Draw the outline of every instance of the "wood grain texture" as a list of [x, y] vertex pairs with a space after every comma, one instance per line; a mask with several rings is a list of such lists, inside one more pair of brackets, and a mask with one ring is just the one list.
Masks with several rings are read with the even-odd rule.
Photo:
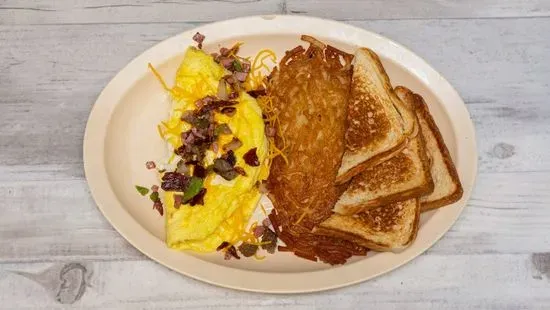
[[[143, 255], [126, 242], [107, 222], [101, 215], [90, 196], [86, 182], [82, 180], [50, 181], [35, 174], [38, 179], [0, 184], [0, 195], [3, 205], [10, 207], [4, 209], [0, 221], [0, 263], [24, 261], [31, 262], [92, 259], [103, 260], [129, 260], [144, 259]], [[467, 208], [453, 227], [429, 252], [438, 255], [499, 253], [504, 254], [543, 252], [550, 252], [550, 226], [547, 221], [550, 216], [550, 195], [547, 190], [550, 183], [550, 173], [482, 173], [478, 176], [476, 188]]]
[[481, 1], [473, 0], [462, 1], [458, 0], [427, 0], [415, 1], [413, 6], [406, 0], [290, 0], [162, 0], [158, 1], [146, 0], [80, 0], [76, 1], [20, 0], [5, 0], [0, 4], [1, 24], [115, 23], [204, 22], [221, 20], [240, 16], [266, 14], [294, 14], [311, 15], [341, 20], [388, 19], [417, 19], [468, 18], [535, 17], [550, 16], [550, 2], [543, 0], [514, 0], [510, 1], [490, 0]]
[[299, 14], [312, 15], [334, 19], [343, 20], [388, 19], [434, 19], [457, 18], [486, 18], [550, 16], [550, 2], [543, 0], [514, 0], [510, 1], [492, 0], [424, 0], [411, 2], [407, 0], [395, 0], [391, 1], [381, 0], [372, 0], [368, 1], [354, 0], [287, 0], [286, 8], [289, 14]]
[[[366, 306], [381, 309], [549, 309], [550, 303], [550, 154], [547, 149], [550, 144], [550, 36], [550, 2], [542, 0], [482, 1], [420, 0], [411, 5], [410, 1], [312, 0], [99, 0], [55, 1], [5, 0], [0, 2], [0, 204], [0, 309], [65, 309], [68, 305], [92, 309], [209, 308], [250, 309], [355, 309]], [[95, 206], [85, 181], [82, 165], [82, 139], [88, 114], [99, 92], [118, 71], [134, 57], [157, 42], [202, 23], [246, 15], [278, 13], [313, 15], [348, 21], [352, 24], [384, 35], [408, 47], [428, 61], [454, 85], [465, 100], [476, 127], [480, 172], [471, 201], [457, 223], [439, 242], [422, 256], [401, 268], [367, 283], [325, 293], [294, 296], [273, 296], [230, 291], [191, 280], [152, 262], [127, 243], [105, 220]]]
[[[459, 91], [467, 103], [476, 127], [480, 154], [480, 170], [493, 172], [514, 171], [550, 171], [550, 161], [546, 160], [547, 150], [541, 146], [550, 144], [550, 128], [545, 121], [550, 117], [550, 105], [546, 104], [549, 93], [550, 60], [550, 40], [545, 38], [550, 31], [550, 19], [528, 19], [498, 20], [458, 20], [428, 21], [420, 20], [353, 22], [352, 24], [383, 34], [409, 47], [423, 57], [445, 76]], [[0, 58], [7, 60], [0, 64], [0, 84], [4, 86], [0, 91], [0, 103], [4, 112], [0, 114], [0, 163], [7, 165], [82, 164], [81, 144], [87, 116], [97, 95], [115, 73], [136, 55], [161, 40], [190, 28], [192, 24], [130, 24], [126, 25], [16, 26], [0, 26]], [[125, 42], [124, 46], [114, 42]]]
[[[367, 304], [374, 309], [470, 309], [474, 308], [489, 309], [547, 309], [550, 305], [550, 280], [536, 268], [531, 254], [487, 254], [483, 255], [423, 255], [400, 269], [364, 284], [317, 294], [279, 296], [232, 291], [203, 284], [175, 273], [151, 261], [131, 261], [85, 262], [79, 263], [83, 269], [72, 263], [72, 274], [65, 274], [65, 282], [69, 289], [60, 290], [57, 270], [62, 270], [69, 262], [26, 264], [0, 264], [0, 309], [10, 309], [10, 302], [17, 301], [20, 308], [32, 308], [55, 309], [63, 307], [55, 298], [62, 290], [65, 303], [71, 303], [78, 291], [76, 287], [85, 283], [85, 294], [73, 305], [85, 308], [116, 309], [149, 309], [153, 308], [172, 309], [209, 309], [213, 308], [234, 309], [361, 309]], [[21, 276], [21, 272], [26, 272], [27, 276]]]
[[283, 12], [284, 0], [145, 0], [82, 0], [74, 1], [22, 0], [4, 0], [0, 5], [0, 24], [71, 24], [94, 23], [146, 23], [189, 22], [204, 22], [215, 21], [250, 15], [279, 14]]

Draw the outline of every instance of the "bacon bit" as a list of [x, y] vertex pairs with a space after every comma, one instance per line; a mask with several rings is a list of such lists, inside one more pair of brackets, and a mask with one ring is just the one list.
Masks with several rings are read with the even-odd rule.
[[207, 191], [207, 189], [206, 188], [202, 188], [189, 202], [190, 206], [200, 205], [204, 205], [204, 197]]
[[248, 91], [248, 94], [254, 98], [257, 98], [261, 96], [265, 96], [266, 94], [266, 90], [264, 89], [258, 89], [254, 90]]
[[233, 93], [230, 93], [228, 98], [231, 100], [233, 99], [237, 99], [239, 96], [240, 95], [236, 92], [231, 92]]
[[191, 128], [191, 130], [192, 134], [199, 138], [203, 139], [206, 137], [195, 127]]
[[261, 243], [262, 241], [262, 248], [268, 251], [268, 253], [273, 254], [275, 251], [277, 247], [277, 236], [275, 232], [270, 229], [266, 227], [264, 227], [264, 232], [262, 236]]
[[198, 48], [201, 49], [202, 49], [202, 44], [205, 38], [206, 37], [198, 32], [191, 38], [196, 42], [198, 43]]
[[220, 63], [223, 67], [227, 69], [231, 69], [233, 66], [233, 61], [235, 61], [231, 58], [225, 57], [221, 57], [220, 59]]
[[243, 176], [247, 176], [247, 174], [245, 170], [244, 169], [244, 168], [236, 166], [233, 169], [239, 174]]
[[175, 209], [179, 209], [179, 207], [180, 207], [182, 203], [183, 197], [182, 195], [176, 195], [178, 194], [174, 195], [174, 207]]
[[220, 50], [220, 54], [225, 57], [227, 57], [229, 55], [230, 51], [231, 50], [225, 47], [222, 47]]
[[243, 155], [243, 158], [246, 164], [247, 164], [250, 166], [256, 167], [260, 165], [260, 163], [258, 157], [256, 153], [257, 148], [252, 148]]
[[262, 225], [266, 227], [268, 227], [272, 224], [269, 218], [265, 218], [262, 222]]
[[246, 79], [248, 75], [247, 73], [243, 72], [237, 72], [239, 71], [235, 72], [234, 71], [233, 75], [237, 81], [242, 82], [246, 81]]
[[238, 247], [238, 249], [244, 257], [250, 257], [256, 254], [256, 253], [258, 249], [258, 245], [257, 245], [244, 242]]
[[197, 165], [194, 167], [193, 176], [201, 178], [205, 178], [207, 174], [207, 170], [203, 167], [199, 165]]
[[223, 78], [228, 84], [232, 85], [236, 83], [237, 83], [237, 81], [232, 74], [230, 74], [223, 77]]
[[183, 160], [180, 160], [177, 164], [176, 172], [181, 173], [179, 174], [184, 174], [184, 175], [188, 173], [189, 172], [189, 168], [188, 168]]
[[204, 106], [200, 108], [197, 114], [203, 114], [224, 107], [236, 105], [239, 102], [234, 101], [224, 100], [215, 100]]
[[223, 241], [216, 249], [216, 251], [218, 251], [222, 250], [231, 244], [226, 241]]
[[234, 116], [236, 113], [236, 108], [234, 107], [225, 107], [221, 109], [221, 113], [226, 115], [230, 117]]
[[217, 142], [213, 142], [212, 145], [212, 150], [214, 153], [218, 153], [219, 149], [218, 143]]
[[256, 238], [257, 238], [261, 237], [263, 234], [265, 230], [265, 227], [263, 226], [256, 226], [255, 228], [254, 226], [253, 233]]
[[250, 61], [246, 60], [242, 60], [241, 63], [242, 72], [247, 73], [251, 72], [250, 71], [251, 66]]
[[222, 148], [224, 151], [235, 150], [239, 148], [243, 145], [241, 141], [236, 137], [232, 137], [234, 138], [229, 142], [226, 144], [222, 146]]
[[163, 216], [163, 206], [161, 201], [160, 200], [156, 200], [158, 201], [155, 201], [153, 205], [153, 209], [157, 210], [160, 215]]
[[216, 100], [216, 97], [212, 96], [207, 96], [205, 97], [200, 99], [196, 101], [195, 102], [195, 103], [198, 108], [201, 108], [209, 104], [215, 100]]
[[219, 158], [214, 160], [213, 169], [213, 171], [222, 177], [226, 180], [230, 181], [236, 178], [238, 175], [236, 171], [234, 171], [233, 167], [227, 160], [222, 158]]
[[159, 188], [159, 186], [157, 185], [153, 185], [152, 184], [151, 189], [153, 192], [158, 192]]
[[147, 161], [146, 164], [145, 163], [147, 169], [152, 170], [150, 169], [155, 169], [156, 167], [156, 166], [155, 162], [151, 161]]
[[189, 178], [182, 174], [175, 172], [168, 172], [163, 175], [162, 179], [161, 188], [166, 191], [185, 191], [186, 188], [189, 182]]
[[234, 150], [229, 150], [227, 153], [223, 154], [221, 158], [227, 161], [231, 166], [232, 167], [234, 167], [236, 163], [236, 157], [233, 151]]
[[231, 257], [233, 257], [237, 259], [240, 259], [240, 257], [237, 252], [236, 248], [232, 245], [226, 249], [226, 254], [224, 258], [227, 260], [231, 259]]

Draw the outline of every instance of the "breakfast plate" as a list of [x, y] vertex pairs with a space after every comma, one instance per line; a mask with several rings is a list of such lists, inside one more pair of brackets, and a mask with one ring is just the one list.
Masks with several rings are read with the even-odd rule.
[[[294, 293], [320, 291], [344, 286], [367, 280], [395, 269], [421, 254], [441, 238], [452, 226], [466, 205], [474, 184], [477, 167], [477, 153], [474, 128], [465, 104], [450, 84], [422, 59], [402, 46], [382, 36], [342, 23], [314, 18], [290, 16], [256, 16], [236, 19], [205, 25], [168, 39], [154, 46], [133, 60], [113, 78], [101, 93], [90, 114], [85, 132], [83, 148], [85, 173], [92, 195], [101, 211], [114, 228], [135, 247], [155, 261], [177, 272], [208, 283], [241, 290], [275, 293]], [[158, 177], [145, 169], [143, 164], [152, 158], [161, 158], [166, 151], [166, 144], [158, 137], [157, 124], [167, 117], [170, 108], [166, 104], [166, 93], [148, 67], [151, 62], [161, 76], [170, 77], [175, 75], [187, 47], [194, 44], [192, 37], [198, 32], [205, 35], [203, 50], [215, 52], [222, 46], [230, 46], [237, 42], [243, 42], [240, 53], [244, 55], [253, 55], [268, 47], [280, 59], [286, 51], [302, 43], [299, 36], [307, 34], [349, 53], [359, 47], [369, 47], [379, 55], [393, 85], [404, 85], [418, 93], [425, 99], [446, 143], [459, 174], [464, 193], [459, 201], [447, 207], [422, 214], [417, 238], [411, 246], [398, 253], [370, 253], [365, 257], [354, 257], [345, 264], [336, 266], [299, 259], [287, 252], [278, 252], [261, 261], [249, 260], [226, 260], [222, 255], [175, 251], [166, 246], [164, 218], [151, 210], [151, 202], [136, 194], [135, 184], [158, 182]], [[269, 208], [270, 201], [263, 196], [261, 203]]]

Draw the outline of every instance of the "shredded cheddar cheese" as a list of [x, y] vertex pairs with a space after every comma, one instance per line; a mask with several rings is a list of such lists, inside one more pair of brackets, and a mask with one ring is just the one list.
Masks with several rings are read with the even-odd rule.
[[161, 84], [163, 88], [167, 91], [171, 91], [171, 90], [167, 85], [162, 77], [157, 70], [153, 67], [151, 63], [148, 63], [148, 66], [149, 68], [157, 79]]
[[[217, 90], [201, 72], [191, 83], [176, 83], [172, 87], [168, 86], [164, 79], [150, 62], [147, 66], [166, 92], [168, 92], [175, 101], [195, 102], [203, 98], [205, 94], [216, 94]], [[220, 225], [220, 231], [230, 232], [226, 242], [233, 246], [244, 242], [250, 244], [258, 246], [270, 244], [272, 242], [262, 242], [260, 237], [255, 236], [254, 231], [260, 224], [254, 222], [247, 228], [249, 215], [243, 214], [245, 208], [239, 208], [231, 217], [224, 220]], [[251, 69], [244, 84], [245, 91], [262, 88], [266, 88], [265, 76], [269, 74], [271, 66], [269, 62], [276, 64], [276, 54], [270, 50], [262, 50], [255, 57], [252, 63]], [[281, 148], [276, 146], [274, 137], [267, 137], [269, 145], [267, 160], [268, 172], [273, 159], [280, 155], [288, 164], [288, 160], [284, 152], [286, 148], [286, 141], [280, 129], [278, 117], [273, 106], [273, 99], [268, 95], [257, 98], [257, 103], [268, 118], [269, 123], [278, 128], [277, 134], [282, 142]], [[180, 121], [180, 116], [184, 113], [183, 109], [174, 109], [169, 120], [161, 122], [157, 127], [158, 132], [160, 137], [176, 148], [182, 144], [181, 136], [185, 123]], [[236, 55], [242, 43], [240, 42], [231, 47], [229, 56], [241, 58]], [[167, 162], [172, 163], [177, 156], [173, 152]], [[262, 260], [266, 257], [255, 254], [254, 257], [258, 260]], [[264, 206], [260, 204], [264, 216], [268, 216]], [[172, 123], [172, 119], [178, 120]]]

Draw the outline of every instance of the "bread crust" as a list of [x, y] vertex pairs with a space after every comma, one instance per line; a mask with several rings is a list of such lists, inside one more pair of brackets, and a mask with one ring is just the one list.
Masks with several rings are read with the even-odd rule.
[[[408, 128], [401, 121], [399, 129], [400, 131], [400, 136], [397, 140], [393, 142], [395, 145], [386, 150], [350, 167], [344, 172], [341, 171], [343, 164], [339, 170], [336, 179], [336, 184], [343, 184], [349, 181], [349, 180], [363, 171], [380, 163], [392, 157], [399, 152], [406, 146], [407, 138], [413, 130], [413, 128]], [[369, 55], [373, 61], [369, 63], [373, 64], [378, 72], [378, 76], [381, 80], [384, 91], [387, 95], [392, 104], [389, 108], [394, 110], [398, 117], [402, 117], [396, 105], [403, 107], [403, 104], [395, 93], [392, 86], [389, 78], [377, 54], [373, 51], [367, 48], [358, 49]], [[344, 163], [346, 158], [358, 154], [362, 152], [360, 148], [350, 148], [350, 143], [347, 137], [346, 139], [347, 148], [342, 158], [342, 163]], [[348, 126], [348, 134], [351, 132]], [[353, 99], [354, 98], [350, 98], [350, 104]], [[348, 107], [348, 114], [350, 111]], [[367, 157], [371, 155], [364, 155]]]
[[350, 215], [367, 211], [374, 208], [405, 200], [430, 194], [434, 189], [434, 183], [430, 171], [430, 161], [425, 150], [426, 150], [424, 138], [420, 130], [417, 133], [420, 144], [420, 159], [422, 163], [425, 183], [417, 187], [409, 189], [372, 200], [366, 203], [361, 203], [345, 205], [345, 209], [349, 212], [339, 214]]
[[430, 113], [427, 105], [422, 97], [418, 94], [414, 94], [415, 98], [415, 103], [419, 112], [426, 121], [435, 137], [445, 164], [455, 184], [456, 188], [452, 194], [437, 200], [425, 202], [421, 202], [421, 212], [423, 212], [439, 208], [453, 203], [461, 199], [463, 194], [463, 189], [455, 166], [452, 160], [448, 149], [444, 141], [440, 131]]
[[443, 160], [456, 188], [454, 192], [442, 198], [433, 201], [421, 202], [421, 212], [423, 212], [435, 209], [440, 208], [453, 203], [461, 199], [463, 194], [463, 189], [455, 166], [453, 162], [448, 149], [444, 141], [441, 133], [431, 114], [427, 105], [423, 97], [402, 86], [398, 86], [394, 89], [398, 92], [406, 93], [406, 96], [410, 96], [410, 101], [414, 104], [416, 112], [425, 120], [429, 127], [435, 138], [440, 152], [441, 152]]
[[342, 239], [353, 242], [360, 245], [372, 250], [379, 251], [392, 251], [397, 252], [402, 250], [409, 246], [416, 238], [418, 231], [419, 227], [420, 211], [420, 204], [418, 199], [415, 199], [415, 213], [413, 221], [413, 226], [411, 230], [411, 233], [406, 243], [398, 245], [394, 245], [385, 243], [381, 243], [373, 241], [374, 240], [367, 239], [359, 234], [325, 227], [324, 228], [322, 224], [314, 229], [315, 234], [330, 236]]
[[359, 174], [370, 167], [376, 166], [376, 165], [385, 161], [391, 158], [401, 151], [406, 147], [407, 143], [407, 139], [405, 137], [402, 142], [395, 147], [391, 149], [372, 157], [368, 160], [361, 163], [350, 169], [345, 173], [336, 177], [335, 184], [343, 184], [351, 180], [355, 176]]

